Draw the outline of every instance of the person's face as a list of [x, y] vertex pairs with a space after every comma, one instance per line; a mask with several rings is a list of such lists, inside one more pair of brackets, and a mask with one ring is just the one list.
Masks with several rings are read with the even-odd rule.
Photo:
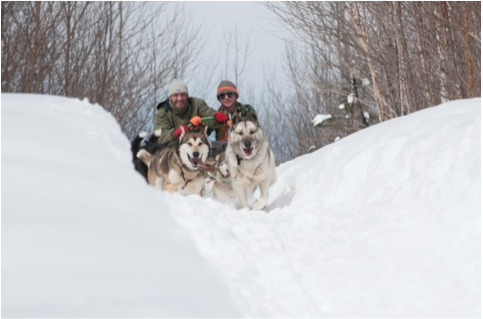
[[233, 112], [236, 104], [237, 98], [237, 97], [233, 92], [229, 92], [227, 93], [222, 93], [218, 95], [218, 97], [221, 103], [225, 109], [226, 110], [231, 113]]
[[184, 107], [188, 99], [188, 95], [185, 93], [175, 93], [171, 95], [169, 99], [177, 108], [181, 108]]

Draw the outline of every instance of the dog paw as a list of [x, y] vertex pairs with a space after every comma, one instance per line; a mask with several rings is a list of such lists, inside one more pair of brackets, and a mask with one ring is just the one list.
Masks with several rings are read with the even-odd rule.
[[146, 152], [143, 148], [143, 150], [139, 150], [136, 155], [136, 157], [141, 159], [145, 153]]
[[143, 149], [137, 152], [136, 157], [143, 161], [149, 168], [151, 160], [152, 156], [150, 153]]
[[267, 203], [267, 200], [265, 199], [259, 199], [253, 203], [252, 209], [255, 210], [261, 210], [265, 208]]

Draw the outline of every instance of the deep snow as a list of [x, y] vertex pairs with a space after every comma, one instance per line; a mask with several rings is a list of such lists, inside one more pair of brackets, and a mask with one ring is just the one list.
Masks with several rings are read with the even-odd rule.
[[278, 167], [278, 182], [271, 188], [268, 211], [235, 211], [232, 206], [195, 196], [182, 197], [153, 190], [132, 168], [129, 144], [115, 120], [99, 106], [80, 100], [49, 96], [2, 93], [2, 317], [358, 317], [481, 317], [481, 99], [454, 101], [376, 125]]

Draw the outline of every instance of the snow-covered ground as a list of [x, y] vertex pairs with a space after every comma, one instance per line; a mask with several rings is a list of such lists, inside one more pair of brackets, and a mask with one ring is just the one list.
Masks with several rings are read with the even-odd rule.
[[2, 317], [481, 317], [481, 98], [455, 101], [376, 125], [278, 167], [278, 182], [271, 188], [268, 211], [234, 210], [232, 206], [196, 196], [181, 197], [153, 190], [132, 167], [130, 146], [115, 120], [99, 106], [84, 101], [51, 96], [16, 94], [2, 94], [2, 236]]

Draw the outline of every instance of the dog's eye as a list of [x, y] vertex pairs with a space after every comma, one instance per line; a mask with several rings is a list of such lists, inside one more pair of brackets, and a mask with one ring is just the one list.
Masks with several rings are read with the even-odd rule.
[[199, 142], [198, 146], [202, 146], [203, 143], [201, 142]]
[[243, 134], [243, 132], [237, 132], [238, 135], [242, 136]]
[[186, 143], [190, 146], [192, 146], [194, 145], [190, 142]]
[[250, 133], [252, 135], [256, 133], [256, 130], [251, 130]]

